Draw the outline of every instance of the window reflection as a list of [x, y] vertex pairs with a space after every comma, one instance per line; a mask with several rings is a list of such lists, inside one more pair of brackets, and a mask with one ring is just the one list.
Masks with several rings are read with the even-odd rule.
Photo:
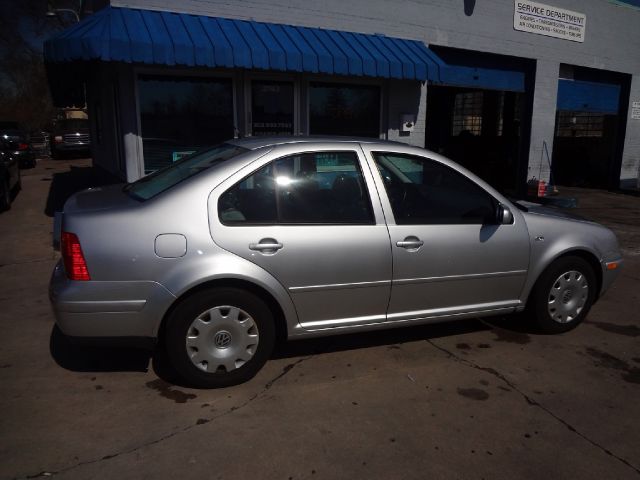
[[279, 135], [293, 135], [294, 91], [293, 82], [269, 81], [252, 81], [252, 102], [251, 106], [252, 114], [252, 134], [256, 136]]
[[229, 225], [277, 224], [370, 224], [374, 222], [371, 205], [356, 153], [334, 151], [299, 154], [278, 159], [237, 184], [221, 196], [218, 204], [219, 216], [222, 222]]
[[234, 129], [233, 115], [232, 84], [231, 79], [217, 79], [186, 77], [144, 76], [139, 77], [138, 83], [142, 137], [145, 165], [145, 173], [149, 173], [172, 163], [200, 148], [216, 144], [233, 137]]
[[310, 134], [340, 135], [378, 138], [380, 133], [380, 87], [374, 86], [322, 83], [311, 83], [309, 92], [310, 118]]

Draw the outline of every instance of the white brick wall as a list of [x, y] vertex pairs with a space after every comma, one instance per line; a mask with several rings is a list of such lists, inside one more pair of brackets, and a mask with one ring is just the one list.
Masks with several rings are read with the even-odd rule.
[[[388, 94], [389, 98], [388, 107], [388, 140], [397, 141], [423, 147], [425, 142], [426, 104], [426, 86], [419, 82], [391, 81], [389, 83]], [[415, 115], [416, 119], [416, 123], [412, 132], [401, 132], [401, 115], [408, 114]]]
[[549, 165], [552, 157], [554, 134], [559, 62], [539, 60], [536, 65], [536, 82], [534, 92], [531, 136], [527, 180], [534, 178], [550, 182], [550, 170]]
[[[636, 188], [640, 189], [640, 119], [631, 119], [632, 110], [630, 104], [627, 118], [627, 124], [623, 157], [620, 176], [620, 184], [621, 188]], [[640, 75], [634, 75], [632, 81], [630, 95], [630, 103], [634, 101], [640, 102]], [[638, 54], [640, 57], [640, 49]]]

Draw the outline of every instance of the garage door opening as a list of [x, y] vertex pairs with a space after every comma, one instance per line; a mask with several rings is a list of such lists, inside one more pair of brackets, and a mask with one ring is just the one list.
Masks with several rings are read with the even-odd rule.
[[604, 189], [615, 189], [619, 187], [620, 168], [626, 125], [627, 108], [630, 81], [627, 75], [562, 65], [560, 71], [552, 165], [553, 181], [558, 185]]
[[524, 94], [512, 92], [437, 86], [429, 86], [427, 101], [430, 113], [427, 122], [426, 147], [448, 157], [464, 166], [501, 191], [511, 193], [516, 193], [522, 133], [522, 113], [524, 109]]
[[509, 195], [522, 194], [525, 184], [527, 157], [529, 143], [531, 100], [530, 94], [536, 64], [524, 59], [440, 47], [430, 46], [445, 64], [440, 84], [431, 81], [427, 89], [427, 110], [425, 146], [452, 159], [472, 171], [497, 189]]

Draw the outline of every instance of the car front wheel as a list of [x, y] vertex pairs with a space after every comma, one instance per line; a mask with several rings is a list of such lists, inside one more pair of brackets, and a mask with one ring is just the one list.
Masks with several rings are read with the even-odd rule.
[[164, 338], [167, 356], [174, 369], [189, 385], [202, 388], [212, 388], [229, 386], [244, 382], [250, 379], [260, 370], [271, 354], [275, 341], [275, 329], [273, 316], [269, 308], [262, 299], [252, 293], [234, 288], [213, 288], [198, 292], [181, 301], [168, 317]]
[[571, 330], [579, 325], [587, 315], [596, 296], [597, 281], [592, 268], [584, 259], [574, 256], [567, 256], [557, 260], [545, 270], [538, 280], [531, 294], [528, 307], [535, 323], [544, 333], [561, 333]]

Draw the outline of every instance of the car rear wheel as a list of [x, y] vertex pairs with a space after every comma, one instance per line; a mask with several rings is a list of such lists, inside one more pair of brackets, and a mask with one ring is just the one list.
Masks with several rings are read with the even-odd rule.
[[257, 296], [249, 292], [233, 288], [214, 288], [201, 291], [184, 299], [171, 313], [167, 320], [164, 340], [167, 355], [171, 364], [176, 371], [189, 385], [202, 388], [212, 388], [230, 386], [250, 380], [260, 369], [271, 355], [275, 340], [275, 329], [273, 316], [268, 306]]
[[559, 259], [546, 269], [537, 281], [530, 298], [528, 307], [535, 323], [544, 333], [561, 333], [571, 330], [579, 325], [587, 315], [595, 298], [597, 285], [596, 278], [592, 268], [583, 258], [572, 256], [567, 256]]

